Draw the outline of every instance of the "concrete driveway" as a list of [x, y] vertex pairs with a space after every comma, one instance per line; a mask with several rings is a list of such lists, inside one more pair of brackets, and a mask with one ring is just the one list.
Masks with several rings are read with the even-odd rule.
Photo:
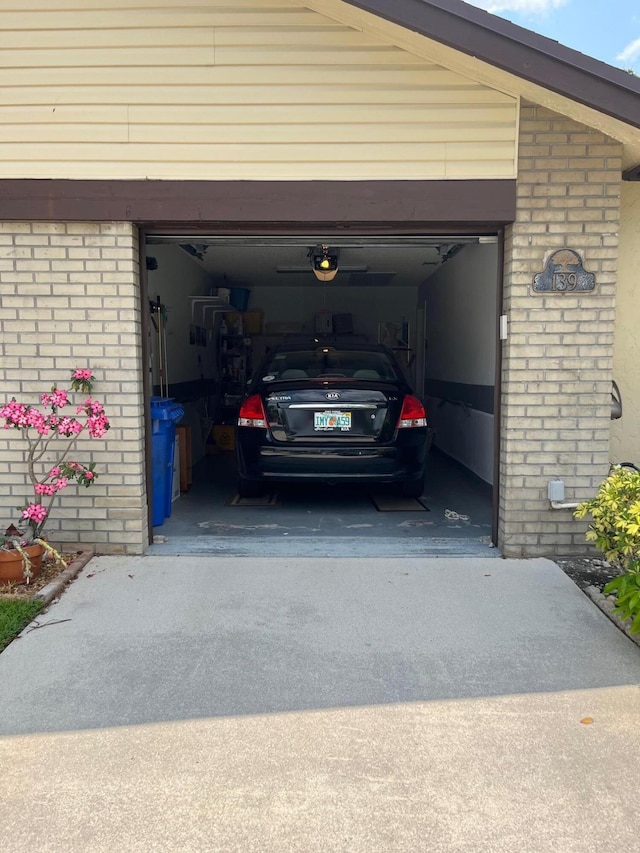
[[5, 853], [41, 851], [164, 851], [406, 853], [410, 851], [482, 853], [597, 853], [638, 849], [637, 783], [640, 776], [640, 649], [618, 631], [552, 562], [490, 559], [126, 558], [93, 559], [83, 574], [38, 621], [42, 627], [28, 631], [0, 656], [0, 835]]

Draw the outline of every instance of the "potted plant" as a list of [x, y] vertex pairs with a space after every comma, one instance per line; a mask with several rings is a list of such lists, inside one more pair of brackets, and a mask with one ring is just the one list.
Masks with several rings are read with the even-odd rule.
[[[19, 518], [0, 535], [0, 581], [19, 580], [29, 581], [39, 569], [43, 554], [48, 553], [57, 561], [64, 563], [62, 557], [47, 541], [43, 534], [53, 503], [60, 492], [75, 482], [88, 488], [97, 478], [93, 463], [86, 464], [70, 460], [69, 455], [79, 438], [85, 434], [94, 439], [101, 439], [109, 428], [109, 421], [100, 402], [92, 399], [93, 373], [88, 369], [75, 369], [71, 375], [71, 388], [65, 390], [55, 386], [40, 396], [41, 408], [13, 399], [0, 408], [0, 423], [4, 420], [4, 429], [16, 429], [27, 446], [27, 470], [32, 492], [19, 510]], [[70, 404], [74, 391], [89, 395], [76, 407], [75, 414], [66, 414], [61, 411]]]

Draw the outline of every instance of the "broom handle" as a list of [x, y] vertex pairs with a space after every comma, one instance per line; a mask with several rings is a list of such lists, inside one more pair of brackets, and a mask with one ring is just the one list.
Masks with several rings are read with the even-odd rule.
[[160, 396], [164, 397], [164, 382], [163, 365], [162, 316], [160, 296], [157, 294], [156, 309], [158, 320], [158, 362], [159, 376]]

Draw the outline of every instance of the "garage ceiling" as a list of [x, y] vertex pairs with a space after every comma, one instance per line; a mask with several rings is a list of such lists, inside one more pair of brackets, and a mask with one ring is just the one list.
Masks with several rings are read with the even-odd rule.
[[444, 262], [468, 243], [497, 242], [497, 236], [440, 236], [433, 238], [409, 237], [405, 238], [337, 237], [318, 236], [300, 237], [210, 237], [181, 235], [147, 237], [147, 254], [153, 256], [153, 244], [174, 243], [182, 248], [188, 260], [207, 270], [218, 286], [287, 286], [298, 287], [302, 284], [322, 286], [313, 275], [308, 255], [309, 249], [324, 243], [339, 256], [338, 275], [327, 287], [361, 287], [418, 286]]

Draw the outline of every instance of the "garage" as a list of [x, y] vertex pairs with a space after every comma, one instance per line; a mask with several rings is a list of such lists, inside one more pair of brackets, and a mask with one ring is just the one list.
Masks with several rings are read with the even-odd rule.
[[[170, 516], [152, 518], [155, 553], [182, 553], [187, 550], [250, 554], [266, 545], [284, 555], [304, 547], [324, 552], [388, 553], [486, 553], [492, 545], [495, 420], [499, 238], [497, 233], [350, 235], [323, 232], [304, 235], [220, 235], [201, 233], [149, 233], [145, 235], [146, 299], [150, 318], [146, 328], [149, 397], [170, 398], [184, 413], [178, 423]], [[240, 407], [248, 383], [267, 353], [280, 344], [311, 345], [335, 348], [382, 344], [391, 349], [416, 396], [424, 403], [433, 438], [424, 485], [417, 497], [406, 498], [398, 489], [384, 484], [325, 482], [309, 484], [276, 481], [249, 497], [238, 495], [234, 448]], [[333, 275], [314, 272], [325, 258], [329, 260]]]
[[[509, 556], [543, 556], [585, 552], [585, 526], [574, 518], [570, 506], [594, 494], [613, 459], [637, 457], [637, 381], [634, 315], [636, 288], [640, 145], [637, 78], [456, 0], [195, 0], [191, 3], [120, 0], [89, 8], [79, 0], [41, 5], [35, 1], [3, 18], [7, 45], [0, 111], [0, 286], [3, 298], [1, 375], [7, 398], [27, 395], [87, 361], [113, 422], [108, 444], [94, 452], [101, 479], [89, 490], [63, 497], [48, 530], [56, 544], [91, 546], [105, 553], [144, 553], [147, 548], [217, 547], [238, 553], [291, 552], [291, 538], [308, 553], [412, 553], [456, 547], [464, 539]], [[278, 488], [260, 507], [233, 504], [238, 480], [228, 448], [244, 383], [268, 346], [312, 335], [330, 346], [377, 345], [388, 327], [416, 396], [424, 403], [435, 437], [423, 492], [413, 509], [380, 509], [376, 495], [332, 487], [301, 495]], [[151, 397], [171, 398], [184, 411], [183, 474], [194, 481], [171, 505], [171, 514], [154, 531]], [[0, 487], [0, 501], [10, 517], [29, 483], [23, 457], [4, 437], [1, 450], [11, 471]], [[310, 268], [309, 254], [325, 246], [339, 265], [334, 281], [321, 283]], [[611, 425], [611, 388], [615, 378], [625, 399], [625, 417]]]

